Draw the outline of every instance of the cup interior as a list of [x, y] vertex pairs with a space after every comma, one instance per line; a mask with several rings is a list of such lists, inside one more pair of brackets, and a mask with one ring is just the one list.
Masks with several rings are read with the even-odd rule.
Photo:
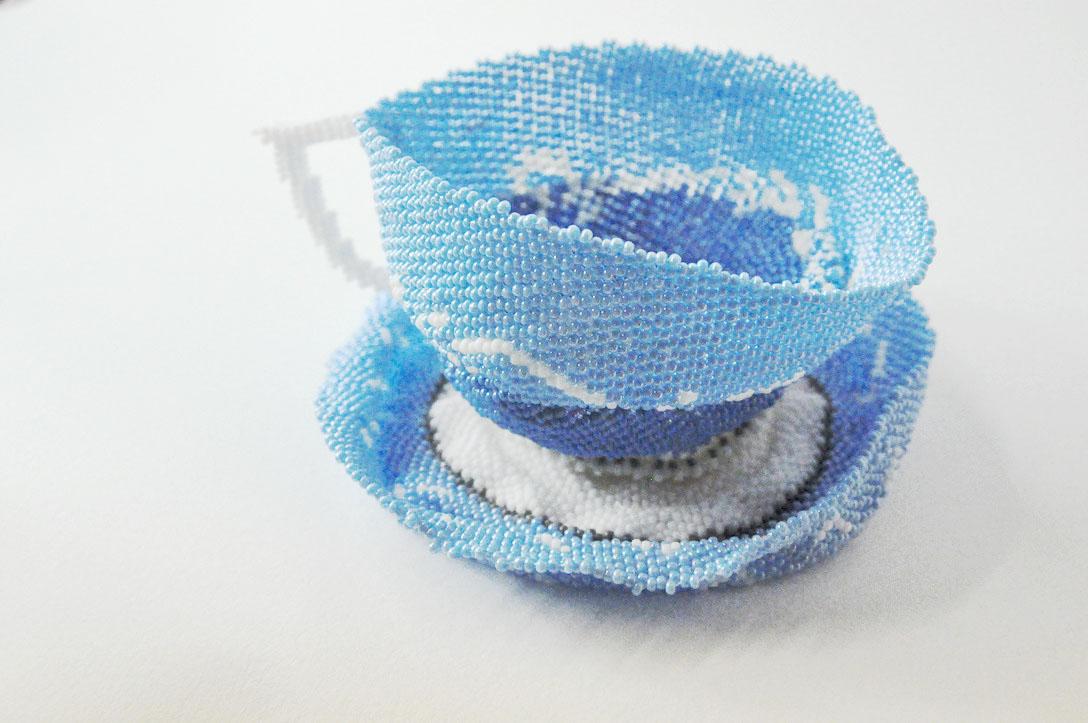
[[928, 261], [928, 217], [912, 175], [879, 133], [871, 110], [830, 81], [761, 57], [605, 45], [509, 58], [455, 74], [381, 105], [369, 114], [370, 122], [395, 144], [449, 184], [509, 201], [515, 213], [540, 215], [558, 227], [579, 226], [604, 239], [619, 238], [645, 250], [678, 255], [683, 261], [717, 263], [727, 272], [824, 289], [886, 284], [918, 275]]

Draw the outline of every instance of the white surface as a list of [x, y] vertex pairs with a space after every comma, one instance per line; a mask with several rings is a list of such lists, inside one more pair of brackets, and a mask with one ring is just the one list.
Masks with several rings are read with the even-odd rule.
[[[1086, 384], [1086, 96], [1085, 14], [1077, 3], [952, 8], [915, 2], [859, 9], [847, 4], [613, 2], [610, 8], [555, 0], [528, 10], [501, 1], [460, 9], [437, 3], [174, 3], [5, 0], [0, 5], [0, 713], [13, 719], [444, 717], [797, 717], [1074, 718], [1086, 710]], [[938, 256], [920, 292], [939, 335], [929, 391], [912, 447], [869, 529], [834, 561], [784, 581], [739, 592], [643, 598], [545, 587], [434, 555], [352, 482], [324, 446], [311, 406], [328, 358], [359, 323], [367, 297], [330, 268], [295, 216], [254, 129], [343, 114], [480, 57], [607, 36], [764, 52], [831, 74], [877, 109], [884, 131], [918, 173], [938, 227]], [[375, 221], [362, 151], [349, 144], [322, 149], [318, 162], [356, 174], [354, 185], [330, 190], [351, 232], [374, 252]]]

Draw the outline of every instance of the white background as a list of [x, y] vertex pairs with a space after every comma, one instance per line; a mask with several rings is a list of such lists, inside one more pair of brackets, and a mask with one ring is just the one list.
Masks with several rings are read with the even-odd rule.
[[[431, 2], [100, 2], [0, 1], [0, 716], [13, 719], [310, 718], [800, 717], [1072, 718], [1085, 714], [1088, 513], [1086, 347], [1088, 23], [1079, 3], [959, 5], [910, 1], [864, 7], [841, 3], [494, 2], [464, 6]], [[918, 173], [938, 228], [936, 260], [919, 292], [939, 336], [928, 395], [911, 448], [868, 530], [833, 561], [779, 583], [700, 595], [632, 597], [543, 586], [435, 555], [354, 483], [325, 448], [312, 407], [329, 356], [359, 325], [369, 296], [332, 269], [299, 220], [255, 129], [359, 111], [380, 98], [481, 58], [608, 37], [765, 52], [833, 76], [876, 108], [884, 132]], [[347, 230], [377, 259], [376, 226], [364, 152], [349, 141], [316, 152]]]

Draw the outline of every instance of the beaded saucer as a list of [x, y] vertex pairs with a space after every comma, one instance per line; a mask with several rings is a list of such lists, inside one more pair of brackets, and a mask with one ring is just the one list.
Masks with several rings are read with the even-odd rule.
[[[635, 592], [744, 584], [793, 571], [826, 557], [858, 533], [884, 493], [884, 479], [905, 450], [924, 389], [933, 336], [919, 306], [906, 295], [887, 309], [862, 333], [808, 376], [826, 403], [826, 419], [821, 418], [816, 467], [771, 510], [747, 507], [748, 520], [728, 518], [731, 528], [657, 539], [579, 527], [561, 519], [551, 519], [529, 508], [512, 509], [491, 500], [489, 489], [455, 472], [448, 451], [439, 445], [431, 418], [445, 388], [441, 359], [398, 305], [385, 296], [376, 303], [357, 338], [338, 353], [318, 402], [320, 420], [329, 444], [351, 475], [406, 525], [431, 537], [434, 549], [513, 572], [545, 576], [572, 583], [624, 586]], [[479, 460], [516, 469], [518, 464], [493, 447], [478, 446]], [[797, 466], [809, 466], [807, 455], [801, 453]], [[586, 485], [601, 484], [586, 474]]]
[[513, 56], [460, 72], [378, 104], [356, 123], [370, 159], [393, 296], [381, 299], [358, 340], [341, 355], [319, 405], [329, 442], [354, 475], [409, 525], [423, 530], [448, 552], [508, 569], [570, 581], [624, 585], [637, 592], [740, 583], [793, 569], [834, 551], [872, 511], [889, 467], [905, 446], [921, 394], [933, 337], [908, 290], [922, 279], [933, 254], [933, 228], [914, 176], [880, 134], [871, 110], [829, 80], [762, 58], [608, 44]]

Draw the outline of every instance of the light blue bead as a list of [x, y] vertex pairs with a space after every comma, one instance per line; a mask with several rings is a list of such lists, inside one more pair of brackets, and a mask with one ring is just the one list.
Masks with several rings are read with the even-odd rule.
[[[386, 252], [411, 316], [445, 312], [450, 323], [422, 330], [444, 353], [453, 350], [455, 339], [501, 339], [580, 386], [624, 408], [649, 409], [674, 402], [682, 391], [695, 394], [700, 404], [721, 403], [740, 393], [773, 387], [822, 362], [923, 274], [932, 255], [932, 226], [914, 176], [878, 131], [871, 110], [831, 81], [762, 57], [606, 45], [512, 57], [461, 72], [379, 104], [358, 121], [372, 166]], [[740, 164], [767, 179], [779, 172], [798, 189], [799, 214], [794, 220], [766, 208], [735, 217], [728, 202], [682, 191], [635, 193], [623, 188], [679, 164], [699, 175], [726, 164]], [[611, 211], [599, 211], [568, 232], [580, 208], [569, 196], [570, 179], [541, 177], [537, 187], [552, 197], [544, 205], [512, 190], [524, 153], [562, 148], [575, 171], [597, 184], [590, 200], [614, 200]], [[469, 354], [479, 377], [514, 401], [551, 405], [579, 405], [580, 401], [501, 354]], [[818, 207], [811, 186], [829, 199], [830, 220], [825, 232], [835, 256], [810, 289], [802, 288], [800, 262], [789, 246], [790, 231], [813, 223]], [[678, 362], [675, 367], [645, 376], [635, 363], [667, 355]], [[744, 320], [721, 333], [708, 333], [700, 323], [708, 319]], [[487, 313], [487, 300], [511, 300], [501, 311]], [[601, 333], [613, 340], [606, 350], [596, 340]], [[601, 279], [631, 279], [629, 284], [602, 284]], [[617, 246], [610, 237], [635, 234]]]
[[[646, 551], [629, 541], [595, 535], [592, 531], [566, 530], [504, 512], [478, 495], [442, 463], [429, 437], [426, 416], [432, 396], [444, 373], [440, 356], [425, 340], [400, 306], [387, 297], [379, 298], [358, 337], [335, 356], [330, 376], [318, 400], [318, 415], [331, 448], [358, 481], [409, 526], [417, 528], [437, 542], [439, 549], [502, 569], [537, 572], [541, 560], [545, 574], [573, 584], [616, 585], [647, 591], [745, 584], [793, 571], [829, 556], [857, 533], [883, 496], [885, 476], [906, 447], [923, 392], [933, 339], [920, 306], [904, 295], [873, 320], [872, 329], [856, 338], [810, 374], [822, 385], [832, 403], [831, 446], [818, 477], [776, 517], [744, 536], [683, 541], [669, 554], [656, 542]], [[538, 540], [541, 531], [560, 537], [570, 552], [558, 552]], [[886, 363], [874, 376], [874, 360], [882, 343], [887, 344]]]
[[[405, 524], [429, 536], [438, 550], [519, 574], [549, 576], [574, 584], [624, 586], [637, 593], [745, 584], [791, 572], [831, 554], [858, 532], [882, 496], [885, 475], [905, 448], [922, 395], [934, 337], [908, 290], [922, 279], [933, 254], [933, 226], [914, 177], [877, 128], [872, 111], [832, 81], [762, 57], [608, 44], [514, 56], [454, 74], [379, 104], [357, 122], [371, 160], [382, 238], [398, 299], [379, 298], [358, 338], [338, 354], [318, 405], [323, 432], [348, 471]], [[427, 412], [438, 385], [446, 378], [478, 411], [508, 429], [568, 455], [613, 457], [657, 455], [689, 449], [761, 412], [800, 374], [818, 382], [832, 407], [825, 455], [814, 478], [775, 513], [744, 532], [682, 541], [642, 543], [509, 512], [491, 503], [444, 464], [429, 434]]]

